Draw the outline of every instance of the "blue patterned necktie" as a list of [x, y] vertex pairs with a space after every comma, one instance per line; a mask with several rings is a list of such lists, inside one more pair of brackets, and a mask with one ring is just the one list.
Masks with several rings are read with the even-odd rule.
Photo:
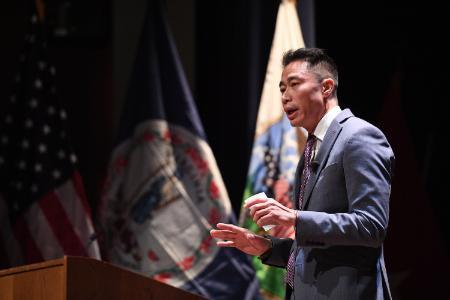
[[[314, 146], [317, 139], [314, 135], [309, 135], [306, 144], [304, 152], [304, 164], [302, 172], [301, 182], [299, 194], [298, 205], [298, 209], [301, 210], [303, 205], [303, 200], [305, 188], [310, 176], [311, 172], [311, 159], [313, 151]], [[290, 255], [287, 266], [286, 282], [293, 290], [294, 282], [294, 272], [295, 258], [298, 250], [294, 250]]]

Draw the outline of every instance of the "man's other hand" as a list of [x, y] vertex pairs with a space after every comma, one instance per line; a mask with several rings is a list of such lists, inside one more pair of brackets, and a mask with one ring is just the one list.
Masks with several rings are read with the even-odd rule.
[[214, 229], [210, 231], [211, 236], [215, 238], [221, 240], [216, 242], [219, 247], [233, 247], [245, 253], [250, 255], [259, 256], [268, 250], [271, 246], [271, 241], [268, 239], [261, 236], [257, 235], [246, 229], [235, 225], [222, 223], [218, 223], [217, 226], [218, 229]]

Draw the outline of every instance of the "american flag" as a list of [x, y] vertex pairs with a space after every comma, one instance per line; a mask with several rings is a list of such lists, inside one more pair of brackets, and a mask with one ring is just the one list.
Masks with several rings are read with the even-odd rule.
[[58, 100], [55, 87], [55, 68], [50, 63], [47, 56], [47, 47], [42, 23], [35, 14], [30, 19], [30, 29], [25, 38], [24, 52], [19, 59], [19, 70], [16, 76], [12, 95], [7, 100], [0, 121], [0, 249], [0, 263], [5, 267], [57, 258], [67, 255], [88, 256], [100, 259], [99, 250], [91, 217], [81, 178], [77, 170], [77, 158], [71, 147], [69, 138], [66, 131], [67, 115]]

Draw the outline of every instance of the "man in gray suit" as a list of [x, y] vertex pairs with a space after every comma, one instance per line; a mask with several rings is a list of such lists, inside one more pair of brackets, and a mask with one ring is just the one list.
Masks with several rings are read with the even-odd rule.
[[243, 228], [229, 224], [218, 223], [216, 230], [211, 230], [211, 235], [219, 240], [217, 244], [223, 247], [234, 247], [248, 254], [259, 256], [263, 263], [287, 269], [286, 286], [286, 299], [391, 299], [387, 276], [384, 264], [382, 244], [387, 232], [390, 194], [394, 160], [393, 152], [383, 133], [376, 127], [356, 117], [348, 109], [340, 110], [337, 97], [338, 75], [336, 64], [323, 50], [314, 48], [303, 48], [285, 53], [283, 59], [283, 70], [280, 86], [283, 107], [292, 126], [304, 127], [309, 135], [305, 151], [298, 165], [294, 191], [295, 209], [287, 208], [274, 199], [254, 199], [245, 204], [255, 222], [260, 226], [273, 224], [277, 225], [294, 226], [296, 231], [295, 240], [257, 235]]

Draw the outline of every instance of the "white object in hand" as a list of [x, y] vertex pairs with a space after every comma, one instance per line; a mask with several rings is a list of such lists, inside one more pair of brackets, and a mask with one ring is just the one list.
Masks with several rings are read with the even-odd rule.
[[[248, 198], [244, 201], [245, 204], [249, 201], [253, 199], [269, 199], [264, 192], [262, 192], [257, 194], [256, 194]], [[262, 226], [265, 231], [267, 231], [271, 229], [277, 225], [264, 225]]]

